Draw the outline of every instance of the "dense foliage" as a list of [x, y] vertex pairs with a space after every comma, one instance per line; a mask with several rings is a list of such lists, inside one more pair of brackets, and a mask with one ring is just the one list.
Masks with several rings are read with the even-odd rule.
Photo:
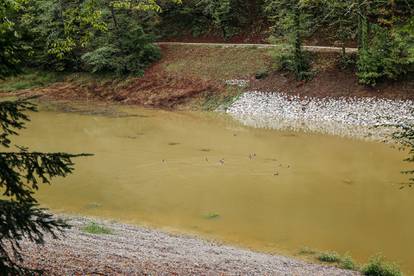
[[332, 44], [338, 44], [343, 47], [342, 60], [345, 64], [352, 63], [352, 59], [346, 54], [345, 49], [346, 44], [358, 46], [359, 50], [356, 66], [358, 79], [362, 84], [373, 85], [382, 80], [396, 80], [414, 72], [414, 44], [413, 40], [414, 32], [414, 4], [406, 0], [299, 0], [292, 1], [280, 0], [266, 0], [262, 1], [242, 0], [228, 0], [224, 1], [210, 0], [189, 0], [178, 6], [167, 5], [165, 13], [161, 15], [161, 22], [167, 21], [171, 35], [177, 35], [177, 31], [173, 31], [173, 25], [181, 35], [184, 30], [189, 30], [195, 35], [206, 33], [217, 33], [226, 38], [241, 32], [250, 33], [261, 29], [260, 26], [270, 26], [270, 32], [264, 35], [271, 35], [271, 42], [281, 44], [274, 52], [276, 67], [280, 69], [285, 69], [294, 73], [298, 79], [306, 79], [312, 76], [307, 56], [303, 52], [301, 47], [306, 39], [318, 34]]
[[18, 19], [22, 11], [22, 5], [25, 0], [17, 0], [15, 1], [1, 1], [0, 4], [0, 78], [18, 72], [23, 58], [26, 53], [29, 49], [25, 47], [22, 38], [22, 34]]
[[[160, 57], [159, 49], [153, 45], [154, 38], [152, 25], [161, 9], [156, 1], [150, 0], [141, 1], [137, 0], [120, 1], [110, 0], [8, 0], [0, 4], [0, 51], [1, 65], [7, 65], [2, 70], [3, 75], [14, 73], [19, 65], [42, 67], [59, 71], [76, 71], [109, 72], [120, 74], [130, 74], [141, 75], [146, 66]], [[26, 59], [25, 63], [21, 64], [22, 56], [18, 52], [23, 45], [26, 49], [25, 54], [30, 54], [30, 59]], [[180, 0], [172, 0], [174, 4]]]
[[277, 43], [282, 46], [274, 54], [278, 69], [288, 70], [294, 73], [298, 79], [307, 79], [312, 76], [309, 57], [303, 52], [302, 46], [308, 38], [317, 35], [323, 37], [330, 45], [337, 44], [343, 47], [342, 59], [346, 65], [351, 61], [345, 50], [346, 45], [358, 46], [359, 52], [355, 65], [357, 77], [362, 84], [373, 85], [383, 80], [396, 80], [414, 72], [414, 5], [408, 0], [299, 0], [292, 1], [282, 0], [183, 0], [126, 0], [7, 0], [0, 3], [0, 70], [3, 75], [16, 72], [20, 65], [41, 66], [58, 71], [68, 70], [141, 75], [146, 67], [160, 57], [160, 51], [153, 43], [157, 37], [214, 34], [226, 39], [239, 35], [260, 35], [271, 38], [272, 43]]

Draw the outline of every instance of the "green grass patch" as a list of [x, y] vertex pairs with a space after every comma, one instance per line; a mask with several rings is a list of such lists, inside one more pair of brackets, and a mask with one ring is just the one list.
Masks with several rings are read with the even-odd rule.
[[373, 276], [404, 276], [400, 268], [397, 264], [390, 262], [386, 262], [384, 258], [380, 255], [377, 255], [371, 258], [368, 263], [362, 266], [357, 265], [350, 255], [346, 254], [342, 255], [334, 251], [319, 252], [309, 248], [305, 247], [300, 250], [299, 253], [301, 255], [313, 255], [318, 261], [331, 264], [343, 269], [350, 270], [360, 271], [362, 275]]
[[214, 111], [219, 108], [225, 109], [229, 107], [241, 94], [242, 93], [241, 88], [235, 87], [230, 87], [226, 89], [226, 93], [220, 94], [211, 93], [207, 95], [204, 97], [204, 101], [202, 104], [201, 109], [205, 111]]
[[349, 270], [356, 270], [357, 266], [352, 258], [347, 254], [346, 254], [342, 256], [336, 252], [330, 251], [326, 252], [323, 252], [318, 255], [317, 258], [319, 261], [327, 263], [336, 264], [338, 267]]
[[82, 228], [82, 231], [86, 233], [98, 235], [108, 235], [113, 234], [112, 230], [102, 225], [100, 225], [94, 222], [92, 222]]
[[49, 85], [55, 82], [61, 81], [65, 78], [63, 73], [59, 73], [43, 71], [36, 71], [31, 69], [27, 69], [18, 75], [9, 77], [3, 80], [0, 80], [0, 92], [11, 92], [20, 90], [33, 88], [42, 87]]
[[356, 270], [357, 268], [357, 266], [351, 256], [347, 255], [345, 255], [341, 257], [340, 264], [339, 264], [341, 268], [349, 270]]
[[317, 258], [317, 259], [322, 262], [333, 263], [339, 263], [341, 259], [340, 255], [338, 253], [334, 252], [321, 252]]
[[313, 255], [317, 253], [316, 251], [308, 247], [305, 247], [299, 250], [301, 251], [297, 252], [301, 255]]
[[372, 276], [402, 276], [403, 274], [398, 266], [394, 263], [392, 263], [386, 262], [382, 256], [378, 255], [370, 259], [370, 260], [367, 264], [363, 266], [361, 271], [363, 275]]

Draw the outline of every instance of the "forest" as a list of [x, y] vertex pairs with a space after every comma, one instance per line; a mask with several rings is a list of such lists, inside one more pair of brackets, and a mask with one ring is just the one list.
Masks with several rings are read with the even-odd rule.
[[[181, 1], [129, 0], [120, 1], [106, 0], [5, 0], [0, 3], [0, 75], [16, 74], [22, 67], [33, 67], [56, 71], [107, 73], [119, 75], [141, 75], [148, 66], [160, 58], [160, 51], [154, 42], [186, 35], [194, 38], [210, 35], [225, 41], [237, 36], [257, 34], [266, 42], [281, 45], [275, 58], [275, 69], [291, 71], [300, 81], [313, 78], [309, 66], [309, 55], [301, 49], [309, 38], [316, 35], [323, 38], [329, 46], [343, 47], [342, 63], [344, 67], [356, 68], [356, 76], [361, 84], [375, 86], [377, 82], [407, 78], [414, 70], [414, 2], [407, 0], [294, 0], [185, 0]], [[345, 53], [345, 46], [356, 46], [359, 50], [356, 57]]]

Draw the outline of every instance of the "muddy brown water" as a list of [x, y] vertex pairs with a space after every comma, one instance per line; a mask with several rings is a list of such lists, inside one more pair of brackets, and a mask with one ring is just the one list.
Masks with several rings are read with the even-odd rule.
[[210, 113], [171, 112], [137, 109], [122, 109], [135, 116], [105, 116], [47, 111], [31, 114], [32, 121], [15, 141], [39, 151], [91, 152], [95, 156], [76, 160], [76, 172], [68, 178], [54, 180], [52, 186], [42, 186], [37, 198], [46, 206], [55, 211], [107, 218], [125, 222], [155, 227], [170, 231], [198, 234], [205, 237], [262, 251], [294, 254], [304, 247], [320, 250], [333, 250], [343, 253], [347, 252], [359, 261], [364, 262], [370, 256], [380, 252], [403, 265], [404, 269], [414, 271], [414, 190], [406, 189], [400, 190], [398, 183], [408, 180], [400, 171], [409, 167], [402, 161], [406, 154], [384, 144], [321, 135], [247, 128], [224, 116]]

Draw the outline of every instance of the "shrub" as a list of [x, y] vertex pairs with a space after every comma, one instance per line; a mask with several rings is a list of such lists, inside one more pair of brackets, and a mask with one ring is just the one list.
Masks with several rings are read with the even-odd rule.
[[105, 73], [109, 72], [118, 74], [119, 75], [125, 75], [129, 74], [136, 75], [142, 75], [147, 66], [160, 58], [160, 51], [158, 47], [153, 44], [153, 37], [145, 33], [141, 26], [128, 26], [125, 31], [121, 31], [114, 36], [111, 33], [106, 39], [106, 43], [94, 50], [83, 55], [82, 59], [86, 66], [88, 71], [95, 73]]
[[401, 276], [403, 275], [399, 268], [396, 264], [392, 263], [389, 263], [385, 262], [383, 257], [379, 256], [374, 256], [376, 257], [371, 258], [368, 264], [365, 265], [362, 269], [362, 271], [363, 275], [372, 276]]
[[341, 258], [340, 263], [340, 267], [344, 269], [351, 270], [355, 270], [356, 268], [356, 266], [352, 258], [348, 255], [345, 255]]
[[82, 60], [90, 67], [90, 71], [94, 73], [101, 72], [107, 72], [116, 71], [119, 65], [115, 63], [115, 57], [119, 50], [111, 46], [105, 46], [97, 49], [91, 52], [86, 53], [82, 56]]

